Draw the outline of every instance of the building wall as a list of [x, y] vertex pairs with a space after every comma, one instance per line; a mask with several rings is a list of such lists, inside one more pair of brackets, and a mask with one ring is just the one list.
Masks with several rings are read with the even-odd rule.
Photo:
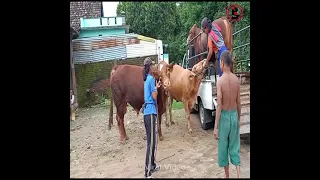
[[89, 37], [106, 36], [112, 35], [125, 34], [125, 28], [116, 28], [114, 29], [103, 29], [87, 30], [81, 30], [80, 33], [79, 38]]
[[107, 26], [111, 27], [118, 26], [123, 26], [125, 23], [125, 17], [121, 16], [115, 16], [117, 17], [112, 16], [114, 17], [108, 17], [90, 18], [80, 18], [80, 22], [81, 28], [94, 27], [103, 27]]
[[139, 44], [130, 44], [126, 45], [126, 57], [129, 58], [144, 56], [155, 55], [157, 54], [157, 44], [141, 40]]
[[[85, 93], [87, 89], [91, 88], [92, 84], [92, 83], [98, 79], [109, 79], [111, 70], [114, 64], [114, 61], [104, 61], [102, 62], [91, 63], [83, 64], [76, 64], [75, 67], [76, 77], [77, 87], [78, 103], [81, 108], [85, 105]], [[133, 58], [124, 60], [117, 60], [117, 65], [124, 64], [128, 64], [142, 66], [144, 61], [145, 57], [141, 57], [137, 58]], [[155, 55], [153, 56], [148, 56], [151, 58], [157, 63], [158, 57], [159, 56]]]
[[86, 18], [101, 17], [102, 3], [102, 1], [78, 1], [74, 2], [70, 2], [70, 26], [76, 30], [78, 33], [80, 29], [80, 18]]

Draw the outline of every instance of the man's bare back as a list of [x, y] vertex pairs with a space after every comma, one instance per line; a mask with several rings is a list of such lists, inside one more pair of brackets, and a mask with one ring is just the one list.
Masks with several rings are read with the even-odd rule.
[[222, 70], [223, 74], [219, 79], [217, 85], [217, 96], [218, 104], [216, 113], [216, 117], [214, 131], [214, 136], [218, 139], [218, 163], [220, 167], [224, 167], [225, 173], [226, 178], [229, 178], [229, 161], [228, 154], [230, 155], [230, 159], [232, 164], [236, 166], [238, 178], [240, 177], [240, 136], [239, 132], [240, 124], [241, 107], [240, 100], [240, 84], [236, 75], [230, 72], [230, 68], [232, 63], [231, 53], [226, 50], [221, 54], [220, 66]]
[[236, 110], [240, 102], [238, 102], [240, 99], [240, 84], [238, 80], [237, 76], [232, 73], [223, 73], [223, 74], [219, 79], [218, 85], [221, 86], [222, 98], [222, 110]]

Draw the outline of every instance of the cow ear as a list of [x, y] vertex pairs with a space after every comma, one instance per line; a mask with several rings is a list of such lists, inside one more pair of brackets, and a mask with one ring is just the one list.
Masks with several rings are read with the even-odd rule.
[[189, 76], [189, 79], [191, 80], [197, 75], [195, 73], [191, 72]]
[[153, 73], [153, 77], [154, 76], [156, 80], [158, 80], [160, 76], [160, 72], [158, 71], [154, 71]]
[[175, 64], [174, 61], [172, 64], [171, 62], [168, 66], [167, 64], [167, 69], [168, 71], [172, 71], [172, 69]]

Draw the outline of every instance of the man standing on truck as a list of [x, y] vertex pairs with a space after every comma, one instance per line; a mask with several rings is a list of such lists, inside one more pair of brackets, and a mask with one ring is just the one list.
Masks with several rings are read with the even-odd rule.
[[219, 72], [219, 77], [221, 77], [223, 72], [222, 71], [220, 68], [220, 57], [222, 53], [226, 50], [227, 50], [227, 47], [225, 46], [223, 37], [220, 31], [220, 27], [218, 27], [215, 23], [213, 27], [212, 24], [211, 20], [206, 17], [202, 20], [201, 27], [204, 33], [208, 34], [208, 50], [209, 50], [206, 63], [206, 66], [208, 66], [208, 62], [211, 58], [213, 54], [213, 53], [217, 55], [217, 58], [216, 59], [218, 64]]
[[236, 75], [232, 74], [230, 70], [232, 62], [231, 53], [227, 50], [221, 54], [220, 63], [220, 67], [224, 74], [219, 78], [217, 85], [217, 100], [218, 106], [217, 106], [215, 123], [214, 130], [214, 135], [218, 141], [218, 161], [219, 167], [224, 167], [225, 173], [226, 178], [229, 178], [229, 161], [228, 154], [230, 155], [230, 159], [232, 164], [236, 166], [237, 176], [240, 177], [240, 131], [239, 133], [240, 125], [241, 106], [240, 99], [240, 84]]

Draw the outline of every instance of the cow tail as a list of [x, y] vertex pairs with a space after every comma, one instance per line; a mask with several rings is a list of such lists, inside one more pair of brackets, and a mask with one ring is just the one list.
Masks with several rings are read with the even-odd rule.
[[113, 99], [112, 86], [111, 81], [112, 83], [112, 76], [115, 71], [115, 68], [112, 68], [112, 70], [110, 74], [110, 95], [111, 93], [110, 98], [110, 105], [109, 120], [108, 129], [111, 130], [111, 125], [113, 125]]

